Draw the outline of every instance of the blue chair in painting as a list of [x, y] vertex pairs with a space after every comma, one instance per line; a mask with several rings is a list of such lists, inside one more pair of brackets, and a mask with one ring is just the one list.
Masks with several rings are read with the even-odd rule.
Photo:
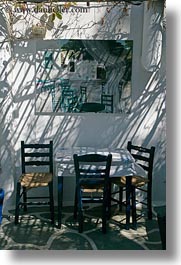
[[104, 104], [105, 105], [105, 109], [104, 112], [109, 113], [113, 113], [113, 95], [103, 94], [101, 94], [101, 104]]
[[3, 207], [4, 195], [4, 191], [1, 187], [0, 190], [0, 225], [2, 221], [2, 213]]
[[80, 86], [80, 103], [83, 103], [87, 102], [87, 87], [85, 86]]
[[73, 112], [73, 110], [76, 104], [77, 98], [74, 92], [74, 90], [70, 89], [72, 90], [63, 90], [62, 93], [62, 97], [61, 108], [63, 112]]

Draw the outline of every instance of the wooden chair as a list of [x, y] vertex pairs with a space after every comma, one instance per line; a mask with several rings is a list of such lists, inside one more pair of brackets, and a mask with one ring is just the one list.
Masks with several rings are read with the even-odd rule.
[[63, 112], [72, 112], [76, 103], [76, 98], [75, 94], [73, 90], [63, 90], [62, 93], [62, 95], [61, 108]]
[[[108, 208], [108, 199], [109, 177], [112, 158], [112, 155], [110, 154], [106, 156], [98, 154], [92, 154], [80, 155], [74, 154], [73, 159], [74, 157], [74, 164], [76, 176], [76, 186], [75, 197], [74, 214], [74, 218], [77, 218], [77, 213], [78, 211], [79, 233], [83, 232], [83, 207], [84, 203], [102, 203], [102, 233], [106, 233], [107, 212]], [[96, 194], [93, 193], [96, 192]]]
[[[15, 219], [15, 224], [18, 224], [19, 220], [19, 215], [20, 207], [23, 206], [25, 212], [27, 210], [27, 205], [31, 205], [50, 204], [51, 221], [54, 225], [54, 210], [53, 187], [53, 140], [48, 144], [25, 144], [24, 141], [21, 141], [21, 150], [22, 170], [22, 174], [19, 179], [17, 183], [16, 200]], [[49, 195], [44, 197], [36, 196], [30, 197], [27, 193], [31, 190], [35, 188], [40, 188], [38, 187], [45, 188], [49, 187]], [[38, 190], [37, 193], [38, 195]]]
[[131, 141], [129, 141], [127, 145], [128, 150], [134, 158], [137, 164], [139, 164], [147, 173], [147, 179], [142, 178], [138, 177], [134, 179], [133, 180], [132, 184], [133, 188], [133, 192], [135, 192], [135, 189], [139, 190], [144, 193], [146, 194], [145, 199], [139, 202], [147, 207], [148, 217], [148, 219], [152, 219], [152, 178], [153, 166], [155, 149], [154, 145], [150, 148], [151, 149], [140, 146], [133, 145]]
[[[135, 227], [136, 225], [136, 203], [140, 203], [146, 206], [147, 207], [148, 215], [148, 219], [152, 219], [152, 179], [153, 163], [154, 157], [155, 147], [152, 146], [150, 149], [144, 147], [133, 145], [131, 141], [129, 141], [127, 145], [127, 148], [131, 154], [134, 158], [136, 163], [140, 165], [147, 173], [147, 178], [145, 178], [137, 176], [133, 176], [131, 180], [131, 191], [130, 198], [132, 202], [132, 213], [133, 223]], [[126, 191], [126, 177], [120, 177], [120, 178], [112, 181], [112, 184], [119, 186], [118, 191], [111, 192], [111, 196], [110, 200], [115, 202], [119, 204], [120, 212], [122, 209], [122, 205], [126, 203], [123, 200], [123, 192]], [[140, 201], [137, 200], [136, 194], [136, 190], [140, 190], [141, 192], [146, 193], [146, 195], [144, 199]], [[114, 196], [119, 193], [118, 199]]]
[[60, 110], [61, 104], [61, 96], [59, 90], [58, 92], [56, 86], [55, 86], [51, 89], [52, 105], [52, 111], [54, 112], [58, 112]]
[[105, 112], [108, 113], [113, 113], [113, 95], [103, 94], [101, 94], [101, 104], [104, 104], [105, 106]]
[[49, 92], [50, 91], [51, 93], [52, 88], [53, 90], [55, 86], [55, 82], [53, 81], [51, 81], [47, 80], [46, 82], [42, 83], [41, 90], [41, 92]]
[[70, 85], [70, 80], [68, 79], [61, 79], [61, 86], [64, 87]]
[[87, 102], [87, 87], [85, 86], [80, 86], [80, 103], [83, 103]]

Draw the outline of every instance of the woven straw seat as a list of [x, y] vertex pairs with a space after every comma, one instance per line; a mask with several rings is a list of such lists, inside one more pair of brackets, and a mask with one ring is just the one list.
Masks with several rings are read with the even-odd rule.
[[35, 173], [30, 173], [22, 174], [22, 176], [20, 178], [21, 185], [22, 187], [26, 187], [28, 189], [38, 187], [43, 187], [48, 186], [48, 184], [52, 181], [53, 177], [52, 173], [47, 173], [37, 172]]
[[[148, 183], [149, 181], [149, 180], [140, 176], [132, 176], [132, 182], [131, 180], [132, 185], [134, 185], [136, 187], [141, 187]], [[114, 184], [125, 187], [126, 183], [126, 176], [121, 176], [121, 177], [113, 179], [112, 182]]]

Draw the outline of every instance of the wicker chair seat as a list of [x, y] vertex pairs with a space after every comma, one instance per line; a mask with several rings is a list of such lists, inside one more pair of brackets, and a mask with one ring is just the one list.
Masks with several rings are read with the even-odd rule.
[[[149, 182], [149, 180], [144, 178], [140, 176], [132, 176], [132, 185], [136, 186], [134, 187], [139, 187], [143, 186]], [[115, 178], [115, 180], [112, 180], [112, 183], [120, 186], [125, 187], [126, 185], [126, 176], [122, 176], [119, 178]]]
[[53, 177], [52, 173], [49, 173], [38, 172], [34, 173], [30, 173], [22, 174], [20, 178], [20, 182], [22, 187], [26, 187], [27, 189], [39, 187], [43, 187], [48, 186], [48, 184], [52, 181]]

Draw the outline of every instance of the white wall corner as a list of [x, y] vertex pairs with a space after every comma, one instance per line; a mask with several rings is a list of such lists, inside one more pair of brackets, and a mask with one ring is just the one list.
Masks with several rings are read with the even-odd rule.
[[160, 68], [160, 64], [162, 52], [162, 31], [163, 29], [162, 25], [163, 21], [163, 11], [164, 3], [161, 1], [157, 1], [159, 2], [156, 2], [148, 8], [148, 7], [147, 3], [144, 3], [144, 9], [143, 28], [142, 49], [141, 61], [143, 66], [147, 71], [152, 72], [159, 68]]

